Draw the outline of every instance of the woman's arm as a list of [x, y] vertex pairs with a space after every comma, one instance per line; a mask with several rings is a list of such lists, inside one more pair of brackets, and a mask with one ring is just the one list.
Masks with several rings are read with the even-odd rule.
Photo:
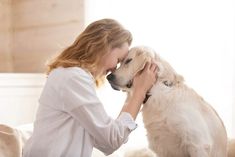
[[130, 128], [134, 125], [136, 125], [132, 117], [129, 113], [123, 113], [115, 120], [108, 116], [96, 94], [94, 81], [88, 74], [82, 73], [77, 73], [77, 74], [69, 77], [69, 79], [65, 80], [61, 95], [62, 95], [62, 100], [64, 104], [64, 110], [74, 118], [80, 126], [84, 128], [84, 131], [90, 135], [92, 141], [94, 146], [106, 154], [110, 154], [117, 149], [124, 143], [126, 142], [129, 134], [130, 134], [131, 130]]
[[156, 79], [157, 69], [157, 65], [153, 63], [149, 63], [147, 62], [144, 69], [140, 73], [136, 75], [133, 81], [133, 91], [129, 94], [126, 102], [121, 111], [122, 112], [127, 112], [131, 114], [134, 120], [135, 120], [143, 102], [145, 98], [147, 92], [152, 86], [155, 83]]

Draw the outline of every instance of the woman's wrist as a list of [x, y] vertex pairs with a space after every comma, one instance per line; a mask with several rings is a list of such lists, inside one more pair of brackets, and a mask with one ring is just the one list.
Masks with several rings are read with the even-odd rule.
[[130, 113], [133, 118], [133, 119], [137, 119], [136, 118], [141, 107], [142, 103], [143, 102], [145, 97], [145, 93], [144, 92], [132, 91], [134, 92], [130, 94], [132, 95], [129, 95], [127, 100], [121, 112], [126, 112]]
[[132, 95], [133, 98], [140, 99], [138, 100], [142, 103], [144, 99], [147, 92], [146, 92], [142, 90], [133, 90]]

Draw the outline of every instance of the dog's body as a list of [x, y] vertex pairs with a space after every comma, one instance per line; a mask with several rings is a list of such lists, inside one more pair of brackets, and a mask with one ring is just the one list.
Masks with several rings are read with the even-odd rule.
[[226, 146], [227, 140], [226, 132], [222, 123], [215, 111], [196, 93], [181, 82], [180, 82], [169, 87], [159, 80], [157, 84], [150, 90], [151, 96], [144, 106], [142, 111], [144, 124], [147, 130], [150, 147], [153, 150], [161, 157], [226, 157]]
[[112, 79], [107, 78], [114, 89], [121, 89], [131, 94], [131, 90], [128, 86], [135, 75], [138, 71], [142, 70], [146, 62], [154, 60], [159, 68], [157, 81], [149, 92], [150, 96], [147, 101], [143, 106], [142, 111], [144, 124], [147, 131], [147, 135], [149, 143], [149, 147], [160, 157], [227, 157], [227, 135], [223, 123], [214, 109], [206, 102], [192, 89], [185, 84], [182, 76], [178, 75], [169, 64], [158, 56], [153, 50], [143, 47], [136, 47], [131, 49], [128, 55], [119, 68], [112, 73]]

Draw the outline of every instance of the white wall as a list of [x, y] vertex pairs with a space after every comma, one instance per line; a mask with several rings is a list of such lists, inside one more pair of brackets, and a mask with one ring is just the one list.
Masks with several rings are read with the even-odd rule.
[[[42, 1], [34, 0], [13, 0], [12, 7], [12, 13], [13, 27], [14, 31], [11, 46], [12, 44], [12, 52], [14, 65], [14, 72], [45, 72], [45, 65], [49, 58], [55, 55], [60, 52], [74, 41], [78, 34], [82, 30], [84, 23], [84, 10], [83, 0], [46, 0]], [[32, 58], [28, 61], [27, 58]]]
[[12, 126], [18, 126], [24, 124], [31, 123], [33, 122], [35, 117], [38, 104], [38, 100], [43, 86], [46, 80], [46, 76], [43, 74], [19, 74], [1, 73], [0, 76], [0, 109], [1, 107], [0, 114], [0, 124], [6, 124]]
[[36, 0], [1, 0], [0, 3], [0, 64], [0, 72], [45, 72], [45, 65], [48, 59], [60, 52], [74, 41], [84, 26], [84, 0], [46, 0], [42, 1]]
[[12, 8], [11, 4], [12, 0], [1, 0], [0, 3], [0, 41], [0, 71], [12, 71], [12, 62], [11, 47], [10, 45], [12, 37], [12, 26], [11, 15]]
[[[235, 47], [235, 0], [199, 0], [195, 1], [189, 0], [163, 0], [141, 0], [137, 1], [133, 0], [86, 0], [86, 24], [101, 18], [115, 18], [133, 33], [134, 41], [132, 46], [139, 45], [145, 45], [153, 47], [162, 57], [169, 61], [176, 71], [184, 76], [188, 85], [192, 87], [214, 107], [224, 121], [229, 137], [235, 137]], [[116, 112], [119, 111], [124, 100], [123, 96], [116, 96], [117, 92], [107, 87], [100, 95], [106, 95], [107, 93], [111, 96], [103, 96], [102, 99], [108, 111], [112, 115], [117, 115]], [[135, 138], [133, 141], [131, 136], [128, 145], [138, 145]], [[138, 128], [135, 132], [139, 131], [135, 137], [140, 138], [143, 134]], [[145, 142], [143, 138], [140, 143], [144, 145]], [[141, 124], [141, 115], [138, 123]]]

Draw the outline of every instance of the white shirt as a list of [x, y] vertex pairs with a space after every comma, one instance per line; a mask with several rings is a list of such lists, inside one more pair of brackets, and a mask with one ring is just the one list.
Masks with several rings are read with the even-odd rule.
[[33, 134], [24, 147], [23, 154], [24, 157], [90, 157], [92, 152], [93, 147], [95, 147], [107, 155], [111, 154], [123, 144], [126, 142], [131, 131], [136, 128], [136, 124], [129, 113], [122, 112], [116, 121], [108, 116], [104, 109], [102, 104], [98, 98], [95, 89], [95, 83], [91, 74], [78, 67], [73, 67], [71, 68], [58, 68], [52, 71], [49, 75], [46, 83], [39, 100], [40, 104], [37, 113], [36, 119], [34, 123], [34, 129]]

